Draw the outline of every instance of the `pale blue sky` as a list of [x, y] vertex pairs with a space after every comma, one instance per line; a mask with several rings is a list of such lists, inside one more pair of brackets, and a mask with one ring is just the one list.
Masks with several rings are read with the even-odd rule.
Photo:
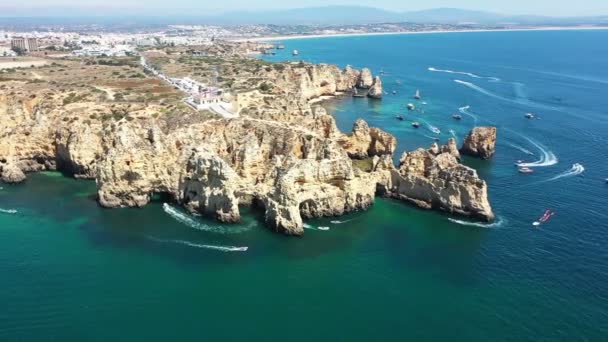
[[508, 14], [533, 14], [559, 16], [597, 15], [608, 15], [608, 0], [462, 0], [420, 0], [416, 1], [404, 0], [308, 0], [304, 1], [286, 0], [279, 1], [275, 0], [169, 0], [34, 0], [1, 0], [0, 10], [10, 12], [19, 12], [37, 9], [61, 8], [98, 9], [104, 12], [112, 10], [133, 10], [140, 9], [148, 14], [159, 12], [156, 14], [184, 14], [202, 11], [260, 10], [335, 5], [350, 5], [371, 6], [390, 10], [401, 11], [417, 10], [440, 7], [449, 7], [490, 11]]

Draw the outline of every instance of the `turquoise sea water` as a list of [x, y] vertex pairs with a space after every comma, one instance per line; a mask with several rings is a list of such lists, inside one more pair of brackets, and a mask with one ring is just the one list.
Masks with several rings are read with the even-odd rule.
[[[608, 31], [564, 31], [556, 32], [503, 32], [332, 38], [285, 41], [286, 49], [272, 59], [291, 59], [290, 50], [299, 49], [304, 60], [383, 69], [385, 88], [389, 93], [381, 102], [347, 98], [327, 104], [342, 130], [348, 130], [359, 116], [397, 136], [400, 150], [429, 145], [434, 134], [427, 127], [438, 126], [442, 142], [454, 132], [459, 141], [473, 124], [495, 124], [499, 130], [498, 152], [492, 161], [464, 160], [488, 181], [491, 200], [500, 223], [484, 227], [457, 224], [447, 216], [387, 200], [380, 200], [368, 211], [339, 218], [340, 223], [325, 219], [312, 221], [303, 238], [286, 238], [263, 229], [257, 212], [250, 213], [239, 226], [224, 226], [211, 221], [185, 216], [179, 209], [156, 202], [142, 209], [101, 210], [94, 201], [95, 183], [70, 179], [51, 173], [31, 175], [26, 184], [0, 187], [0, 341], [217, 340], [333, 340], [570, 341], [577, 340], [604, 341], [608, 339], [608, 184], [608, 54]], [[533, 175], [518, 174], [513, 164], [515, 160], [541, 161]], [[427, 104], [415, 103], [423, 112], [409, 113], [404, 107], [419, 88]], [[549, 207], [557, 214], [538, 230], [530, 225]], [[393, 118], [397, 113], [426, 124], [417, 130]], [[576, 162], [585, 168], [582, 174], [567, 173]], [[468, 105], [460, 122], [450, 116]], [[525, 120], [525, 112], [535, 113], [540, 120]], [[314, 230], [319, 226], [331, 226], [329, 231]]]

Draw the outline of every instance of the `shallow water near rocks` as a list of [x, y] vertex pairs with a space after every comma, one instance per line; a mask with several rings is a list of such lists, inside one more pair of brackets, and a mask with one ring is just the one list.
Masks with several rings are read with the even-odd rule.
[[[478, 124], [496, 124], [499, 132], [497, 155], [491, 162], [464, 158], [489, 184], [490, 198], [500, 222], [491, 226], [466, 225], [469, 221], [381, 199], [367, 212], [310, 221], [303, 238], [286, 238], [264, 229], [258, 213], [246, 210], [243, 224], [228, 226], [193, 216], [194, 225], [166, 212], [160, 200], [142, 209], [104, 209], [96, 206], [94, 182], [75, 180], [48, 173], [31, 175], [23, 185], [2, 185], [0, 192], [0, 331], [0, 341], [63, 341], [152, 340], [255, 340], [288, 339], [293, 341], [399, 339], [484, 341], [567, 340], [605, 340], [608, 335], [608, 264], [607, 233], [608, 163], [608, 59], [608, 31], [565, 31], [557, 32], [503, 32], [306, 39], [283, 42], [287, 47], [273, 59], [291, 59], [289, 52], [296, 48], [305, 60], [383, 69], [386, 95], [382, 102], [348, 98], [333, 100], [326, 106], [346, 132], [359, 117], [394, 134], [399, 140], [399, 151], [430, 145], [434, 136], [427, 125], [439, 128], [442, 143], [454, 132], [460, 142], [477, 117]], [[520, 175], [512, 163], [520, 159], [541, 164], [533, 175]], [[418, 88], [428, 105], [416, 104], [425, 114], [404, 109]], [[548, 208], [557, 214], [537, 230], [530, 225]], [[417, 130], [393, 118], [398, 114], [426, 123]], [[470, 114], [457, 122], [450, 117], [466, 105]], [[585, 167], [580, 175], [570, 172], [576, 162]], [[525, 120], [526, 112], [534, 112], [540, 120]], [[432, 71], [428, 68], [461, 72]]]

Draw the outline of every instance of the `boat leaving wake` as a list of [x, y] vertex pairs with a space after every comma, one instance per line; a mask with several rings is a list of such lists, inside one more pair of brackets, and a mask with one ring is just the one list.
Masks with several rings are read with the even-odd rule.
[[440, 129], [435, 126], [434, 126], [423, 120], [421, 120], [426, 126], [428, 130], [436, 134], [440, 134], [441, 133]]
[[11, 214], [16, 214], [18, 211], [14, 209], [4, 209], [0, 208], [0, 213]]
[[471, 226], [483, 228], [497, 228], [502, 226], [506, 221], [504, 220], [500, 217], [495, 221], [497, 222], [489, 223], [474, 222], [468, 221], [460, 220], [452, 218], [448, 218], [449, 221], [458, 224], [467, 226]]
[[170, 243], [183, 245], [191, 247], [206, 249], [216, 250], [224, 252], [243, 252], [248, 250], [248, 247], [244, 246], [240, 247], [234, 246], [227, 246], [211, 245], [194, 243], [189, 241], [183, 240], [160, 239], [149, 236], [146, 236], [147, 239], [157, 242], [162, 243]]
[[452, 74], [459, 74], [469, 76], [473, 78], [482, 79], [486, 79], [491, 81], [496, 82], [500, 81], [501, 79], [496, 77], [484, 76], [477, 75], [473, 73], [458, 71], [449, 70], [437, 69], [433, 67], [429, 67], [428, 70], [432, 72], [440, 72]]
[[516, 165], [519, 167], [539, 167], [550, 166], [554, 165], [558, 163], [558, 159], [553, 152], [548, 150], [540, 144], [529, 138], [522, 136], [523, 138], [527, 140], [539, 150], [540, 154], [540, 158], [538, 161], [526, 163], [520, 163]]
[[547, 180], [548, 181], [552, 181], [563, 178], [568, 177], [576, 176], [582, 174], [585, 170], [585, 169], [582, 164], [576, 163], [572, 165], [571, 169], [560, 174], [554, 177]]
[[205, 231], [222, 234], [231, 234], [244, 232], [250, 228], [249, 226], [245, 227], [235, 227], [215, 226], [211, 226], [204, 223], [200, 222], [193, 218], [188, 214], [181, 211], [167, 203], [163, 203], [163, 209], [166, 213], [177, 221], [190, 227], [198, 230]]

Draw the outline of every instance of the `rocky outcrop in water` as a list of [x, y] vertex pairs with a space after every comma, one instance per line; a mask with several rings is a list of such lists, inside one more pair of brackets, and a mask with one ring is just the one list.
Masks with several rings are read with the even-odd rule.
[[356, 86], [359, 88], [365, 89], [369, 89], [373, 85], [374, 81], [374, 79], [371, 72], [369, 68], [363, 68], [360, 73], [357, 81]]
[[382, 82], [379, 76], [375, 76], [373, 83], [367, 95], [368, 97], [376, 99], [381, 99], [383, 95], [383, 91]]
[[0, 180], [6, 183], [18, 183], [24, 181], [26, 177], [22, 170], [13, 163], [4, 162], [0, 161]]
[[474, 127], [465, 138], [463, 145], [460, 151], [461, 153], [484, 159], [489, 159], [495, 154], [496, 140], [496, 136], [497, 132], [496, 127]]
[[474, 217], [491, 222], [495, 218], [488, 200], [486, 183], [479, 178], [475, 170], [459, 163], [455, 155], [449, 152], [451, 148], [445, 146], [441, 147], [435, 146], [428, 150], [420, 149], [410, 152], [406, 152], [401, 156], [398, 168], [394, 170], [389, 168], [390, 176], [385, 175], [384, 182], [380, 180], [383, 192], [388, 196], [410, 202], [422, 208], [442, 210], [451, 213]]

